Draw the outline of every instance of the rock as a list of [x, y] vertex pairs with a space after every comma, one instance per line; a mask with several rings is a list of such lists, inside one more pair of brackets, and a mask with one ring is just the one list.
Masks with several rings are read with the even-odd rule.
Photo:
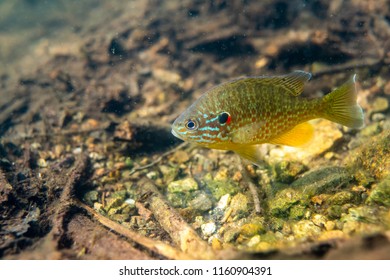
[[101, 203], [95, 202], [93, 205], [94, 210], [98, 211], [99, 213], [102, 209], [103, 211], [103, 205]]
[[342, 209], [341, 206], [337, 205], [333, 205], [329, 207], [328, 207], [326, 211], [327, 216], [331, 219], [336, 219], [340, 218], [342, 213]]
[[305, 194], [312, 196], [318, 194], [324, 193], [330, 191], [347, 183], [352, 179], [345, 168], [333, 166], [329, 167], [324, 167], [314, 170], [307, 172], [303, 176], [292, 183], [292, 188], [301, 190], [305, 192]]
[[229, 178], [228, 175], [228, 169], [225, 167], [220, 167], [217, 173], [215, 174], [214, 179], [214, 180], [219, 181], [225, 181]]
[[270, 213], [272, 216], [281, 217], [288, 217], [290, 213], [290, 210], [294, 205], [301, 204], [301, 206], [305, 205], [307, 201], [306, 200], [300, 192], [292, 188], [288, 188], [278, 192], [275, 196], [275, 197], [269, 199], [268, 202], [268, 206]]
[[375, 113], [371, 115], [371, 118], [373, 122], [379, 122], [386, 119], [386, 115], [382, 113]]
[[229, 201], [230, 203], [230, 194], [226, 194], [222, 196], [218, 202], [216, 208], [223, 210], [227, 208]]
[[370, 206], [363, 205], [365, 206], [352, 207], [348, 209], [348, 214], [344, 216], [341, 220], [345, 222], [352, 221], [359, 221], [366, 222], [374, 224], [375, 223], [380, 222], [381, 218], [380, 210], [376, 207]]
[[331, 240], [338, 239], [346, 239], [347, 237], [347, 236], [343, 231], [339, 230], [329, 230], [331, 231], [326, 231], [321, 234], [318, 238], [319, 241]]
[[261, 236], [259, 235], [254, 235], [247, 243], [246, 245], [249, 247], [255, 247], [259, 242], [260, 244], [261, 239]]
[[246, 224], [241, 227], [241, 229], [240, 234], [244, 236], [245, 237], [251, 237], [259, 233], [264, 230], [263, 226], [258, 224]]
[[37, 163], [38, 167], [43, 168], [49, 167], [48, 166], [48, 165], [45, 159], [43, 158], [39, 158], [37, 161]]
[[152, 180], [156, 180], [158, 177], [158, 173], [155, 171], [151, 171], [147, 173], [146, 176], [148, 178]]
[[289, 218], [294, 220], [298, 220], [304, 217], [306, 210], [306, 206], [300, 205], [295, 205], [291, 207], [289, 214]]
[[303, 220], [298, 222], [292, 226], [292, 230], [296, 238], [313, 239], [319, 235], [321, 234], [321, 228], [317, 226], [311, 221], [305, 220]]
[[107, 213], [110, 209], [119, 207], [120, 206], [121, 206], [124, 201], [124, 198], [118, 196], [116, 197], [112, 197], [106, 198], [106, 204], [105, 208], [104, 208]]
[[258, 234], [265, 233], [265, 230], [264, 219], [259, 217], [254, 217], [256, 218], [249, 219], [251, 220], [247, 223], [241, 226], [241, 229], [240, 234], [245, 237], [250, 237], [254, 236]]
[[276, 180], [283, 183], [291, 183], [296, 177], [298, 175], [302, 173], [307, 170], [306, 166], [299, 162], [281, 161], [274, 166], [274, 168], [276, 175]]
[[176, 179], [179, 173], [179, 168], [167, 166], [168, 165], [162, 165], [158, 167], [163, 176], [163, 180], [165, 183], [169, 183]]
[[206, 211], [212, 208], [213, 205], [212, 202], [208, 196], [205, 192], [201, 191], [194, 199], [189, 202], [189, 206], [195, 210]]
[[248, 206], [248, 198], [244, 195], [241, 193], [239, 193], [234, 196], [233, 196], [229, 207], [233, 210], [232, 211], [231, 216], [233, 217], [242, 214], [248, 214], [249, 211]]
[[283, 229], [286, 224], [286, 223], [285, 219], [280, 218], [273, 216], [271, 217], [270, 218], [270, 229], [275, 230], [273, 231], [278, 231]]
[[383, 131], [381, 124], [377, 122], [376, 122], [364, 127], [359, 133], [362, 136], [366, 137], [376, 135]]
[[325, 225], [325, 229], [328, 231], [330, 231], [334, 229], [335, 229], [336, 225], [337, 224], [333, 221], [326, 221]]
[[321, 228], [324, 228], [327, 222], [327, 218], [324, 216], [320, 214], [316, 214], [312, 216], [311, 221], [317, 226]]
[[367, 199], [367, 203], [370, 204], [377, 203], [375, 204], [383, 205], [387, 207], [390, 207], [390, 175], [383, 180], [383, 181], [376, 185], [370, 193]]
[[[360, 175], [360, 177], [368, 177], [376, 179], [381, 179], [386, 177], [390, 175], [390, 130], [385, 130], [379, 134], [373, 137], [363, 145], [356, 149], [356, 152], [353, 153], [344, 160], [344, 162], [351, 170], [353, 172]], [[365, 185], [364, 183], [361, 184]]]
[[339, 192], [330, 197], [329, 198], [327, 201], [329, 205], [341, 205], [354, 202], [355, 198], [355, 196], [350, 192], [346, 191], [343, 191]]
[[171, 158], [173, 162], [179, 163], [179, 164], [187, 162], [190, 158], [187, 152], [182, 150], [178, 150], [173, 154], [172, 158]]
[[180, 75], [178, 73], [168, 70], [156, 68], [157, 69], [153, 69], [153, 76], [157, 79], [168, 84], [177, 85], [181, 85], [182, 83], [182, 79]]
[[375, 98], [372, 104], [371, 111], [372, 112], [381, 112], [386, 111], [389, 106], [388, 101], [388, 99], [384, 97], [378, 97], [376, 98]]
[[94, 191], [90, 191], [86, 193], [85, 193], [84, 197], [84, 201], [89, 205], [91, 205], [95, 204], [93, 203], [98, 201], [98, 197], [99, 195], [98, 191], [92, 190]]
[[185, 192], [198, 190], [198, 183], [192, 178], [186, 178], [186, 179], [175, 181], [169, 183], [168, 188], [168, 192], [173, 192], [171, 193], [180, 192]]
[[237, 193], [240, 189], [239, 185], [235, 182], [229, 179], [225, 181], [219, 181], [211, 179], [206, 177], [205, 179], [204, 177], [204, 183], [209, 191], [210, 191], [215, 199], [218, 200], [224, 195], [227, 194], [233, 195]]
[[228, 243], [233, 241], [237, 238], [240, 233], [241, 229], [237, 227], [230, 227], [224, 232], [223, 237], [223, 239], [224, 243]]
[[213, 222], [210, 222], [206, 223], [202, 225], [201, 224], [201, 228], [203, 235], [203, 236], [208, 237], [212, 235], [216, 230], [216, 224]]
[[211, 239], [211, 246], [213, 250], [221, 250], [223, 249], [222, 244], [222, 242], [217, 238], [212, 236]]

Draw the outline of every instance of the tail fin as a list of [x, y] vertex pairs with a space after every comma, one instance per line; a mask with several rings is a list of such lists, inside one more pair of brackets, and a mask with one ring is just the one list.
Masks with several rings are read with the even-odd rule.
[[357, 104], [357, 97], [355, 81], [356, 81], [356, 73], [352, 78], [352, 79], [330, 93], [323, 98], [323, 102], [327, 103], [326, 105], [323, 117], [329, 120], [343, 125], [348, 127], [355, 128], [359, 128], [363, 126], [364, 122], [364, 116], [362, 108]]

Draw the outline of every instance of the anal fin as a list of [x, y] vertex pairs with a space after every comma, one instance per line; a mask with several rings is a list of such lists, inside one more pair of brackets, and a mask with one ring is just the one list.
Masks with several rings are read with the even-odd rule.
[[304, 123], [299, 124], [292, 129], [270, 140], [269, 143], [274, 144], [284, 145], [296, 147], [302, 146], [307, 143], [313, 138], [314, 130], [313, 126], [309, 123], [306, 122]]

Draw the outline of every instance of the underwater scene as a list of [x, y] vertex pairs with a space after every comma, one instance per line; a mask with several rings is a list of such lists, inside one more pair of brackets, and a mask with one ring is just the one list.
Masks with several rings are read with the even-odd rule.
[[390, 259], [390, 0], [234, 0], [230, 1], [168, 0], [101, 1], [97, 0], [0, 0], [0, 259], [155, 259]]

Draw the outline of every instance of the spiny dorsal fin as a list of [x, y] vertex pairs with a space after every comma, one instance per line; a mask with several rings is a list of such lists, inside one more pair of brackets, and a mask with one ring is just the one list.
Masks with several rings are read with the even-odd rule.
[[278, 85], [286, 89], [287, 92], [293, 96], [297, 96], [301, 94], [303, 91], [304, 86], [307, 81], [311, 79], [311, 74], [307, 72], [298, 70], [284, 76], [277, 77], [273, 77], [274, 81], [273, 81], [275, 85]]
[[289, 146], [298, 147], [303, 145], [307, 143], [312, 139], [314, 132], [313, 126], [309, 123], [305, 122], [297, 125], [293, 129], [282, 134], [274, 138], [267, 142], [274, 144], [285, 145]]

